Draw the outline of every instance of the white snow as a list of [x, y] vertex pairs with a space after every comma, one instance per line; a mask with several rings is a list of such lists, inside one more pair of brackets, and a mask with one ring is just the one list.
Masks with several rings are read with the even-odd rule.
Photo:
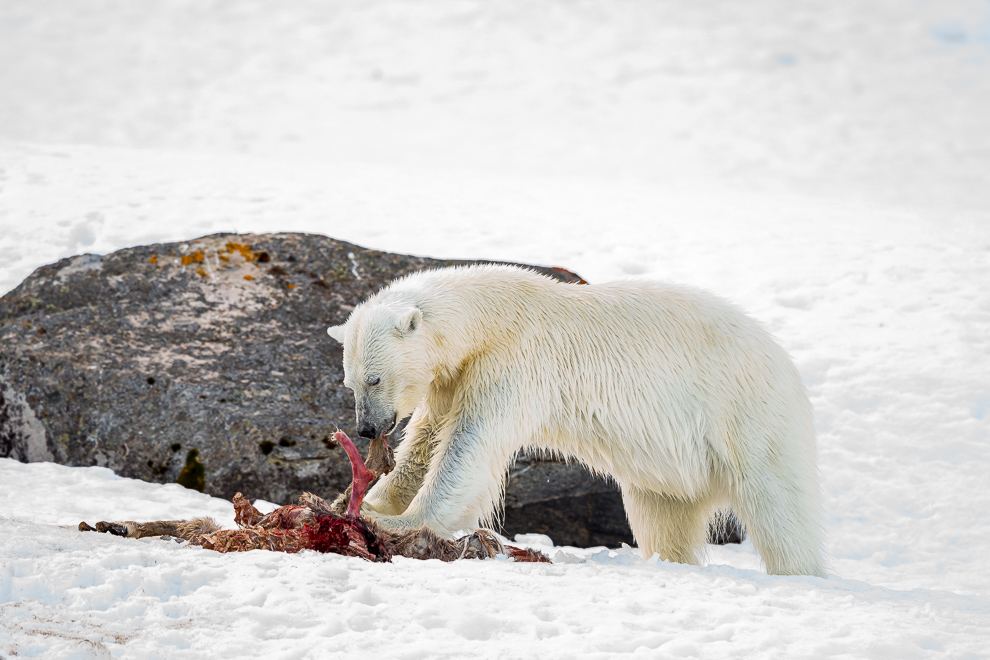
[[555, 565], [397, 560], [389, 566], [312, 553], [221, 555], [168, 542], [77, 533], [78, 521], [211, 516], [232, 525], [231, 505], [191, 491], [118, 478], [107, 470], [0, 461], [0, 657], [64, 658], [347, 657], [424, 658], [727, 657], [990, 658], [990, 3], [975, 0], [678, 2], [328, 3], [90, 3], [0, 0], [0, 292], [7, 292], [38, 266], [62, 257], [225, 231], [311, 231], [380, 249], [451, 258], [494, 258], [566, 266], [593, 282], [630, 277], [669, 279], [705, 287], [734, 301], [768, 325], [797, 361], [815, 407], [831, 574], [828, 580], [766, 576], [751, 546], [712, 548], [706, 568], [640, 560], [631, 550], [555, 548], [537, 535], [520, 541], [549, 551]]

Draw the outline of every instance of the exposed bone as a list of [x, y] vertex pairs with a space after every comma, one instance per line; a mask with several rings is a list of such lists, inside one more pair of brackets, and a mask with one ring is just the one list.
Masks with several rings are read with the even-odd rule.
[[[393, 450], [386, 442], [384, 437], [372, 439], [369, 447], [366, 467], [379, 477], [389, 473], [394, 469], [395, 463]], [[336, 498], [331, 506], [333, 514], [343, 515], [350, 507], [347, 503], [352, 503], [353, 483], [347, 486], [347, 490]], [[357, 511], [360, 511], [360, 503], [363, 499], [363, 492], [357, 506]], [[352, 473], [354, 464], [351, 452], [347, 452], [352, 461]], [[347, 441], [352, 442], [345, 434], [341, 434]], [[355, 449], [354, 455], [360, 458]]]
[[351, 487], [352, 493], [345, 515], [350, 518], [355, 518], [359, 516], [361, 503], [368, 486], [378, 475], [366, 466], [353, 443], [347, 435], [342, 432], [338, 431], [334, 435], [334, 440], [343, 447], [351, 462], [352, 468], [352, 482]]

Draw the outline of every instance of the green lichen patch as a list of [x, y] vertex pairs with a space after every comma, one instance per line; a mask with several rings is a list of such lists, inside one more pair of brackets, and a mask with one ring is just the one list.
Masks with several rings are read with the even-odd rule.
[[203, 492], [205, 488], [205, 466], [198, 459], [199, 450], [194, 448], [189, 450], [186, 458], [186, 462], [175, 482], [187, 488]]

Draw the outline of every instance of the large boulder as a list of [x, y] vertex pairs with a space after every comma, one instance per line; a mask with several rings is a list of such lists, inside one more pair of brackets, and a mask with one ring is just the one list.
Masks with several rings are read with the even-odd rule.
[[[346, 431], [365, 452], [368, 444], [355, 433], [352, 393], [344, 387], [340, 346], [324, 333], [327, 326], [342, 323], [356, 304], [394, 278], [426, 268], [474, 262], [437, 260], [375, 251], [317, 235], [295, 234], [243, 235], [219, 234], [181, 243], [134, 247], [103, 256], [86, 254], [41, 267], [0, 301], [0, 455], [23, 461], [51, 461], [74, 466], [103, 465], [122, 475], [161, 483], [176, 481], [228, 500], [238, 491], [275, 502], [289, 502], [306, 490], [330, 498], [347, 486], [351, 473], [346, 455], [330, 440], [335, 429]], [[632, 540], [615, 486], [592, 477], [583, 467], [522, 458], [512, 468], [507, 489], [504, 532], [543, 532], [562, 544], [593, 545]], [[536, 268], [564, 282], [581, 280], [564, 269]]]

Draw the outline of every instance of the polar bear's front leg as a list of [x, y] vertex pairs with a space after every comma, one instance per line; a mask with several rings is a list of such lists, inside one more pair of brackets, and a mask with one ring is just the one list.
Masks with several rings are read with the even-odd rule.
[[369, 491], [361, 512], [372, 518], [375, 514], [394, 515], [403, 514], [421, 487], [429, 468], [431, 455], [436, 444], [433, 427], [428, 421], [428, 416], [425, 410], [416, 410], [405, 429], [404, 438], [396, 450], [396, 465], [390, 473], [381, 477]]
[[475, 419], [470, 421], [463, 419], [452, 420], [438, 431], [438, 442], [422, 487], [401, 515], [373, 516], [380, 525], [396, 529], [414, 529], [424, 526], [441, 535], [448, 535], [458, 530], [477, 528], [481, 522], [490, 519], [503, 494], [504, 475], [511, 459], [520, 446], [506, 428], [488, 421]]

